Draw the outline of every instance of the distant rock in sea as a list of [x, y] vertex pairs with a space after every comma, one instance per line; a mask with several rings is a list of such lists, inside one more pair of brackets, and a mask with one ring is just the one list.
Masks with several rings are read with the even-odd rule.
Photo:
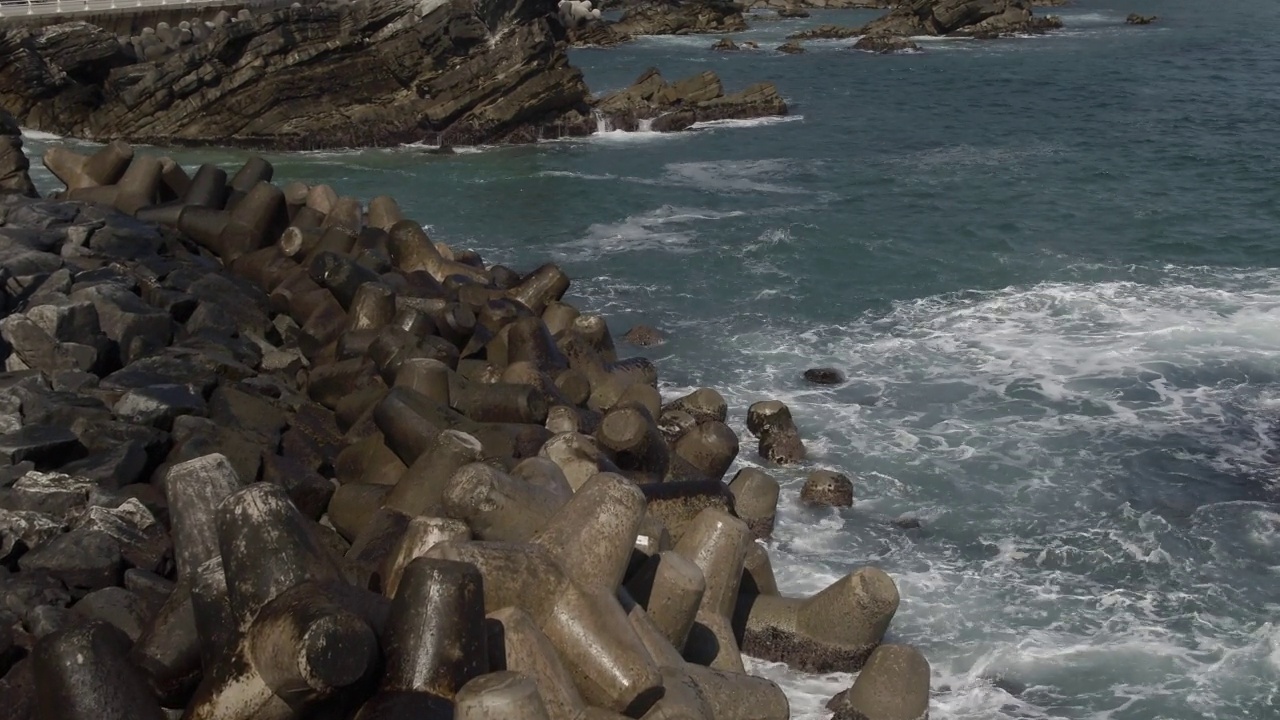
[[1131, 14], [1127, 16], [1125, 23], [1132, 25], [1146, 25], [1151, 24], [1158, 20], [1158, 16], [1145, 16], [1137, 14]]
[[883, 35], [868, 35], [861, 38], [853, 45], [853, 49], [878, 54], [892, 54], [918, 51], [920, 49], [918, 44], [906, 37]]
[[908, 0], [887, 14], [858, 29], [857, 35], [894, 36], [943, 36], [960, 35], [981, 38], [989, 38], [1020, 34], [1034, 34], [1061, 27], [1061, 20], [1053, 16], [1037, 17], [1032, 14], [1033, 0]]

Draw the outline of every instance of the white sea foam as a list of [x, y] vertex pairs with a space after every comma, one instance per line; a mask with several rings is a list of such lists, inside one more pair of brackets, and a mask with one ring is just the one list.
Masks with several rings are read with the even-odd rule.
[[23, 139], [44, 142], [48, 142], [62, 140], [62, 136], [55, 134], [26, 128], [21, 129]]
[[[798, 328], [791, 320], [720, 322], [716, 326], [667, 324], [673, 335], [696, 334], [703, 357], [722, 358], [710, 378], [677, 352], [664, 359], [664, 375], [687, 373], [689, 382], [662, 386], [665, 397], [705, 382], [721, 388], [733, 409], [730, 421], [741, 434], [741, 408], [765, 396], [789, 403], [810, 449], [810, 461], [792, 469], [769, 468], [784, 483], [772, 553], [781, 589], [794, 594], [814, 593], [856, 566], [872, 562], [891, 571], [903, 597], [889, 639], [920, 645], [933, 664], [933, 717], [948, 720], [1020, 720], [1069, 717], [1102, 720], [1165, 717], [1188, 710], [1216, 720], [1270, 716], [1280, 695], [1280, 633], [1273, 622], [1280, 603], [1265, 604], [1279, 575], [1280, 505], [1262, 498], [1277, 447], [1272, 431], [1280, 417], [1280, 278], [1271, 272], [1239, 273], [1210, 268], [1165, 268], [1163, 283], [1052, 283], [899, 302], [890, 312], [831, 326]], [[781, 682], [798, 718], [825, 718], [825, 699], [848, 685], [849, 676], [813, 677], [758, 662], [753, 668]], [[831, 466], [854, 477], [858, 501], [850, 511], [809, 510], [795, 500], [805, 471]], [[851, 380], [837, 388], [806, 388], [795, 379], [801, 369], [820, 364], [841, 367]], [[789, 233], [775, 228], [743, 246], [748, 257], [791, 242]], [[920, 519], [924, 530], [903, 532], [888, 521], [903, 515]], [[745, 451], [738, 465], [758, 463]]]
[[740, 211], [723, 212], [704, 209], [664, 205], [658, 209], [638, 215], [629, 216], [617, 223], [592, 224], [583, 238], [558, 246], [553, 253], [561, 259], [588, 260], [611, 254], [654, 250], [680, 254], [695, 252], [694, 242], [697, 236], [690, 226], [703, 222], [735, 217], [745, 214]]
[[694, 130], [700, 130], [724, 128], [748, 128], [768, 126], [800, 121], [804, 119], [804, 115], [788, 115], [784, 116], [767, 116], [758, 118], [717, 120], [694, 123], [689, 129]]

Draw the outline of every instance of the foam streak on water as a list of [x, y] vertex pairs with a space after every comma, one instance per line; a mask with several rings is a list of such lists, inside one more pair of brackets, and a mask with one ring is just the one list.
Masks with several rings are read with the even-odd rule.
[[[725, 337], [721, 353], [735, 347], [749, 356], [727, 391], [732, 407], [778, 391], [775, 376], [834, 359], [855, 380], [836, 390], [798, 390], [784, 395], [801, 425], [817, 465], [837, 466], [855, 477], [861, 500], [851, 513], [815, 512], [794, 505], [801, 473], [789, 471], [776, 546], [781, 584], [791, 592], [813, 592], [854, 566], [873, 561], [896, 577], [904, 599], [891, 638], [921, 645], [934, 663], [936, 718], [1153, 718], [1185, 703], [1201, 718], [1271, 717], [1275, 693], [1249, 691], [1278, 681], [1274, 611], [1255, 604], [1275, 586], [1280, 516], [1272, 461], [1280, 397], [1280, 280], [1269, 273], [1205, 273], [1203, 269], [1165, 268], [1166, 281], [1156, 286], [1128, 282], [1043, 285], [925, 298], [849, 324], [789, 332], [785, 321]], [[847, 678], [819, 680], [781, 673], [801, 717], [823, 717], [821, 705]], [[922, 520], [923, 530], [901, 531], [887, 521], [904, 515]], [[1178, 482], [1185, 475], [1212, 479], [1209, 490]], [[1205, 493], [1237, 500], [1210, 503]]]

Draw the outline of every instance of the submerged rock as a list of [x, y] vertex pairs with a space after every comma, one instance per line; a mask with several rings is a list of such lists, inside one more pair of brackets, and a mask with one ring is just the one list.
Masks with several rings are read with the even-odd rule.
[[854, 45], [852, 49], [879, 54], [890, 54], [912, 52], [920, 50], [919, 46], [908, 38], [891, 36], [871, 35], [860, 38]]
[[801, 54], [806, 51], [800, 42], [792, 40], [785, 43], [777, 48], [778, 52], [785, 54]]
[[1132, 25], [1148, 25], [1158, 20], [1158, 16], [1145, 16], [1137, 14], [1131, 14], [1126, 17], [1125, 23]]
[[784, 18], [805, 18], [810, 17], [810, 13], [808, 11], [798, 7], [783, 7], [776, 11], [779, 17]]
[[740, 49], [738, 45], [734, 43], [732, 39], [726, 38], [722, 38], [710, 48], [715, 51], [736, 51]]
[[652, 326], [644, 325], [635, 325], [623, 335], [623, 340], [633, 345], [641, 347], [648, 347], [660, 344], [665, 342], [665, 336], [658, 330]]
[[853, 503], [853, 484], [847, 476], [833, 471], [820, 470], [814, 472], [809, 475], [801, 491], [801, 499], [804, 504], [814, 506], [851, 507]]
[[820, 385], [836, 385], [844, 382], [845, 377], [839, 370], [834, 368], [825, 367], [823, 368], [813, 368], [805, 370], [802, 377], [809, 382]]
[[1054, 17], [1039, 18], [1032, 15], [1033, 0], [908, 0], [884, 16], [875, 20], [859, 29], [858, 35], [893, 36], [908, 37], [922, 35], [934, 36], [961, 35], [985, 38], [1016, 34], [1039, 33], [1061, 26], [1061, 21]]

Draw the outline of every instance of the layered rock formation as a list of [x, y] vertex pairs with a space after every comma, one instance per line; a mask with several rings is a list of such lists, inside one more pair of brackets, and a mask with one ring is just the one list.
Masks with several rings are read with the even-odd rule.
[[897, 4], [896, 0], [753, 0], [745, 5], [751, 10], [766, 9], [778, 9], [792, 7], [799, 7], [821, 9], [884, 9], [892, 7]]
[[614, 30], [628, 35], [664, 35], [713, 34], [744, 31], [747, 27], [741, 6], [730, 0], [646, 0], [629, 7], [614, 26]]
[[668, 83], [656, 69], [651, 68], [641, 75], [631, 87], [602, 100], [597, 109], [612, 121], [614, 128], [636, 130], [644, 119], [652, 118], [650, 129], [662, 132], [683, 130], [696, 123], [747, 116], [785, 115], [786, 105], [771, 83], [758, 83], [738, 93], [725, 95], [719, 76], [710, 71], [673, 83]]
[[0, 110], [0, 194], [13, 193], [29, 196], [35, 196], [35, 189], [28, 174], [29, 162], [22, 150], [21, 130], [15, 119], [1, 108]]
[[[0, 692], [8, 717], [260, 720], [291, 717], [786, 720], [790, 707], [777, 684], [744, 671], [743, 653], [819, 672], [869, 670], [839, 702], [853, 713], [902, 718], [928, 698], [928, 664], [896, 646], [876, 652], [900, 602], [893, 579], [874, 567], [858, 568], [811, 598], [780, 595], [762, 539], [772, 533], [780, 484], [754, 467], [724, 480], [739, 450], [724, 396], [707, 388], [663, 402], [652, 362], [618, 356], [606, 321], [561, 302], [570, 280], [555, 264], [520, 273], [433, 240], [386, 195], [363, 202], [325, 186], [273, 185], [271, 164], [253, 157], [232, 174], [209, 164], [193, 173], [115, 142], [87, 158], [55, 147], [44, 158], [72, 200], [0, 199], [0, 362], [0, 634]], [[785, 405], [767, 401], [752, 407], [748, 421], [766, 456], [787, 462], [776, 446], [798, 438]]]
[[17, 29], [0, 32], [0, 102], [31, 128], [92, 140], [122, 139], [163, 145], [209, 144], [296, 149], [393, 145], [414, 142], [460, 145], [519, 142], [594, 132], [593, 101], [579, 71], [567, 63], [564, 30], [556, 0], [429, 0], [364, 0], [349, 4], [294, 7], [210, 23], [201, 32], [168, 43], [169, 30], [120, 39], [91, 24], [69, 23], [37, 30]]
[[1050, 29], [1061, 27], [1061, 21], [1055, 17], [1035, 17], [1032, 12], [1033, 0], [911, 0], [902, 4], [886, 15], [858, 29], [858, 35], [914, 36], [919, 35], [939, 36], [962, 35], [977, 37], [995, 37], [1015, 34], [1038, 33]]

